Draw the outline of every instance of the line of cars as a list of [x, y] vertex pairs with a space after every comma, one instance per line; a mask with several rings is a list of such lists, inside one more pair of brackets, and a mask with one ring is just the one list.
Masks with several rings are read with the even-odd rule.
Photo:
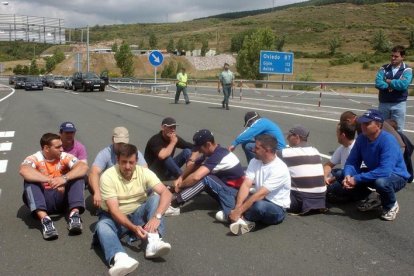
[[43, 90], [44, 85], [40, 76], [24, 76], [18, 75], [16, 76], [10, 76], [9, 79], [9, 84], [12, 85], [14, 84], [14, 88], [17, 89], [34, 90]]

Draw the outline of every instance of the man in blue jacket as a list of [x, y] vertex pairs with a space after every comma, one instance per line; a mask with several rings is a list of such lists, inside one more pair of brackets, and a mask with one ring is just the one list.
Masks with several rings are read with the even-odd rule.
[[398, 125], [398, 131], [403, 131], [405, 124], [406, 106], [406, 102], [408, 94], [408, 87], [412, 80], [412, 68], [408, 67], [408, 65], [404, 63], [405, 49], [403, 46], [395, 46], [392, 50], [391, 59], [391, 63], [382, 66], [376, 76], [375, 85], [379, 92], [379, 111], [381, 111], [385, 119], [394, 119]]
[[247, 162], [249, 163], [251, 159], [255, 158], [255, 154], [253, 150], [255, 146], [255, 137], [262, 134], [268, 134], [274, 137], [278, 141], [277, 150], [281, 150], [286, 147], [285, 139], [282, 131], [278, 125], [269, 119], [263, 118], [256, 112], [252, 111], [246, 113], [244, 119], [245, 123], [244, 127], [247, 128], [240, 134], [239, 134], [229, 147], [229, 151], [233, 151], [240, 144], [241, 144], [246, 156]]
[[[384, 119], [382, 115], [378, 110], [370, 109], [357, 119], [361, 123], [362, 135], [359, 135], [344, 167], [344, 173], [345, 177], [342, 183], [344, 188], [355, 195], [363, 198], [370, 192], [368, 187], [376, 190], [380, 197], [380, 201], [382, 206], [382, 213], [381, 218], [388, 221], [394, 220], [399, 210], [399, 206], [396, 197], [395, 193], [405, 187], [406, 183], [410, 176], [407, 170], [404, 162], [402, 153], [396, 140], [392, 135], [382, 130]], [[368, 211], [380, 206], [378, 203], [370, 204], [371, 200], [357, 207], [361, 211]], [[367, 167], [361, 170], [362, 161]]]

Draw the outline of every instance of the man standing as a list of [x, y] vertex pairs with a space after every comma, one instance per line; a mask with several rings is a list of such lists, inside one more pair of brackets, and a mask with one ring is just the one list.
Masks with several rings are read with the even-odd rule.
[[222, 102], [222, 108], [226, 108], [226, 110], [229, 110], [229, 98], [231, 94], [232, 88], [234, 84], [234, 75], [229, 69], [229, 64], [225, 62], [224, 67], [224, 71], [221, 72], [219, 76], [219, 80], [221, 84], [224, 98]]
[[286, 147], [285, 140], [282, 131], [278, 125], [269, 119], [263, 118], [256, 112], [250, 111], [245, 114], [244, 120], [245, 124], [244, 123], [245, 130], [240, 134], [236, 138], [228, 149], [233, 152], [237, 145], [241, 144], [246, 156], [248, 164], [255, 156], [254, 150], [255, 144], [255, 137], [261, 134], [268, 134], [273, 136], [278, 142], [277, 149], [281, 150]]
[[[164, 226], [163, 215], [170, 203], [171, 199], [171, 194], [168, 189], [164, 186], [153, 172], [146, 168], [137, 165], [137, 149], [134, 145], [128, 144], [122, 144], [118, 146], [117, 154], [117, 165], [110, 168], [103, 173], [100, 180], [100, 188], [103, 200], [102, 205], [102, 211], [99, 216], [99, 220], [96, 226], [94, 241], [99, 243], [104, 253], [106, 261], [110, 267], [109, 272], [110, 275], [126, 275], [136, 269], [138, 265], [137, 261], [126, 254], [124, 249], [121, 244], [120, 239], [126, 234], [145, 240], [147, 243], [145, 255], [146, 258], [156, 258], [168, 254], [171, 248], [170, 244], [162, 241], [161, 237], [164, 233]], [[146, 190], [151, 189], [156, 191], [148, 198]]]
[[[89, 183], [93, 197], [93, 202], [95, 207], [101, 207], [101, 195], [99, 187], [99, 179], [102, 172], [116, 164], [117, 160], [116, 153], [119, 147], [123, 143], [129, 143], [129, 134], [128, 130], [124, 127], [115, 127], [113, 130], [112, 140], [112, 144], [103, 149], [98, 153], [96, 157], [89, 173]], [[137, 164], [146, 168], [147, 164], [141, 152], [137, 150]]]
[[187, 85], [188, 77], [186, 73], [186, 69], [182, 67], [177, 75], [176, 91], [175, 98], [175, 104], [177, 104], [179, 100], [181, 92], [183, 92], [184, 97], [185, 101], [186, 104], [190, 104], [190, 101], [187, 92]]
[[[260, 222], [268, 225], [279, 224], [284, 220], [286, 214], [285, 209], [290, 207], [290, 192], [291, 180], [288, 168], [284, 162], [276, 156], [277, 140], [272, 136], [267, 134], [263, 134], [255, 137], [256, 143], [254, 150], [256, 158], [251, 160], [246, 171], [246, 177], [237, 195], [237, 199], [235, 207], [230, 213], [229, 218], [233, 222], [230, 226], [230, 231], [236, 235], [241, 235], [250, 231], [254, 228], [256, 222]], [[257, 191], [249, 197], [249, 191], [254, 182]]]
[[406, 102], [408, 94], [408, 87], [412, 80], [412, 68], [408, 67], [408, 65], [404, 63], [405, 49], [403, 46], [395, 46], [392, 50], [391, 59], [391, 63], [382, 66], [376, 76], [375, 85], [379, 92], [379, 111], [384, 115], [384, 120], [389, 119], [394, 119], [398, 125], [398, 131], [403, 131], [405, 126], [406, 106]]
[[60, 134], [62, 142], [63, 151], [71, 154], [78, 158], [79, 160], [84, 162], [87, 163], [87, 152], [85, 146], [77, 140], [75, 138], [76, 130], [75, 125], [71, 122], [65, 122], [60, 125]]
[[309, 134], [309, 130], [303, 126], [297, 125], [290, 129], [287, 138], [290, 147], [284, 149], [278, 153], [279, 157], [285, 162], [289, 169], [291, 177], [291, 192], [290, 196], [291, 200], [290, 212], [304, 215], [316, 212], [325, 212], [326, 210], [325, 204], [326, 190], [326, 186], [324, 182], [324, 173], [320, 155], [317, 149], [307, 144]]
[[59, 135], [51, 133], [46, 133], [40, 139], [41, 150], [25, 159], [20, 167], [20, 173], [24, 179], [24, 189], [23, 200], [34, 216], [38, 217], [42, 225], [43, 239], [50, 240], [58, 238], [58, 233], [51, 219], [48, 214], [55, 213], [62, 213], [67, 207], [69, 212], [68, 223], [68, 229], [70, 234], [80, 234], [82, 231], [82, 226], [80, 214], [84, 212], [85, 206], [83, 193], [84, 187], [84, 177], [88, 169], [86, 162], [80, 162], [77, 158], [70, 154], [63, 152], [62, 143]]
[[[161, 131], [150, 138], [145, 149], [145, 159], [147, 160], [149, 168], [162, 180], [166, 180], [177, 179], [182, 173], [181, 167], [185, 164], [190, 157], [192, 153], [193, 144], [186, 141], [176, 134], [176, 130], [177, 124], [175, 118], [167, 117], [161, 122]], [[182, 149], [181, 153], [174, 157], [176, 148]]]
[[[343, 194], [348, 194], [350, 197], [362, 199], [370, 193], [369, 187], [375, 189], [380, 197], [380, 202], [376, 201], [367, 201], [358, 206], [359, 211], [366, 211], [371, 210], [382, 205], [382, 213], [381, 218], [388, 221], [394, 220], [399, 212], [399, 206], [396, 198], [395, 193], [405, 187], [406, 183], [410, 176], [406, 168], [401, 151], [398, 144], [391, 134], [382, 130], [382, 125], [384, 121], [381, 111], [370, 109], [357, 119], [360, 124], [361, 122], [362, 134], [358, 136], [345, 165], [344, 170], [345, 177], [342, 183], [344, 188]], [[363, 161], [366, 167], [362, 172], [361, 165]]]

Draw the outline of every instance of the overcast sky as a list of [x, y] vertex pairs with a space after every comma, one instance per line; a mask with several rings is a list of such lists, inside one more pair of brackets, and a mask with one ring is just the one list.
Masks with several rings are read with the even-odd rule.
[[59, 18], [64, 19], [65, 27], [72, 27], [132, 23], [138, 23], [173, 22], [184, 21], [217, 14], [238, 11], [243, 11], [267, 8], [305, 1], [306, 0], [194, 0], [99, 0], [0, 0], [2, 4], [0, 8], [0, 14], [12, 14]]

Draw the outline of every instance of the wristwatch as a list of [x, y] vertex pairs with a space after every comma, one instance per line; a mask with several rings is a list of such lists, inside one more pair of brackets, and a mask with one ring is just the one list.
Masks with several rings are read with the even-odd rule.
[[68, 181], [68, 177], [66, 175], [62, 175], [62, 177], [65, 181], [66, 184]]
[[162, 218], [162, 214], [161, 213], [157, 213], [155, 216], [155, 218], [160, 220]]

